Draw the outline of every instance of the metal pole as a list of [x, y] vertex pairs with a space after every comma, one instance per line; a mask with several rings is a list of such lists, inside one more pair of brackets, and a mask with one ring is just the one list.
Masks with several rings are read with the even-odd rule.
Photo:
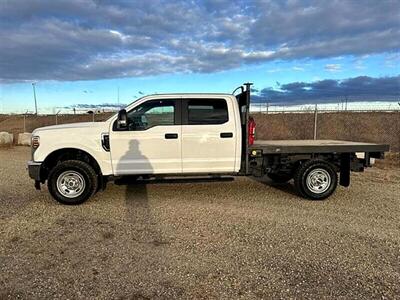
[[244, 83], [245, 88], [246, 87], [245, 91], [246, 99], [246, 114], [245, 118], [246, 120], [245, 127], [246, 132], [245, 139], [245, 146], [246, 144], [245, 153], [245, 174], [248, 174], [249, 172], [249, 149], [248, 145], [249, 129], [248, 125], [249, 123], [249, 117], [250, 101], [251, 85], [253, 85], [253, 83], [251, 83], [247, 82], [249, 83]]
[[26, 112], [24, 115], [24, 121], [23, 125], [24, 131], [23, 131], [25, 134], [26, 130]]
[[314, 120], [314, 134], [313, 139], [316, 140], [317, 138], [317, 117], [318, 115], [317, 104], [315, 104]]
[[266, 114], [268, 114], [269, 108], [269, 104], [267, 101], [266, 106]]
[[58, 114], [62, 111], [60, 110], [56, 113], [55, 118], [56, 116], [56, 125], [58, 125]]
[[34, 97], [35, 107], [35, 112], [36, 116], [38, 114], [37, 107], [37, 103], [36, 94], [35, 87], [36, 83], [32, 83]]

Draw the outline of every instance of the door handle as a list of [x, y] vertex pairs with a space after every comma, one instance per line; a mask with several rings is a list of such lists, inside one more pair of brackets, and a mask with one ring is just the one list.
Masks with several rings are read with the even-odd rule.
[[220, 137], [223, 138], [231, 138], [233, 137], [233, 133], [231, 132], [222, 132], [224, 133], [220, 133]]
[[178, 138], [178, 134], [176, 133], [166, 133], [165, 135], [165, 139], [176, 139]]

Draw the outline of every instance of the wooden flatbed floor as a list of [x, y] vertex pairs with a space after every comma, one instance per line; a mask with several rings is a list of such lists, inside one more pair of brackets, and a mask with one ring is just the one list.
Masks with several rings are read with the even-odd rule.
[[267, 141], [261, 140], [256, 140], [254, 144], [248, 148], [251, 150], [262, 150], [263, 154], [292, 153], [297, 153], [301, 154], [308, 153], [338, 153], [361, 152], [382, 152], [389, 151], [389, 145], [359, 142], [335, 140], [271, 140]]

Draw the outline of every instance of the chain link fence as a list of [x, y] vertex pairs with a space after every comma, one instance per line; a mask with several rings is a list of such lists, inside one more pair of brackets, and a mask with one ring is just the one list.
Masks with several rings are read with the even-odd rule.
[[10, 115], [0, 115], [0, 131], [10, 132], [14, 134], [14, 140], [16, 140], [18, 133], [27, 132], [31, 132], [37, 128], [47, 126], [81, 122], [98, 122], [107, 120], [113, 113], [95, 113], [91, 114], [59, 114], [37, 115], [32, 114]]
[[[316, 106], [306, 106], [301, 110], [294, 110], [289, 107], [283, 108], [276, 108], [263, 104], [258, 107], [252, 106], [251, 113], [257, 124], [256, 134], [258, 139], [272, 140], [285, 139], [336, 139], [389, 144], [392, 152], [400, 152], [400, 110], [377, 110], [373, 111], [347, 110], [321, 110]], [[29, 114], [15, 115], [0, 115], [0, 131], [5, 131], [16, 135], [22, 132], [31, 132], [36, 128], [53, 125], [80, 122], [106, 121], [115, 112], [89, 114], [68, 114], [36, 115]]]
[[327, 139], [346, 140], [389, 144], [393, 152], [400, 152], [400, 110], [394, 111], [321, 111], [315, 109], [306, 111], [267, 112], [252, 112], [252, 115], [255, 119], [257, 126], [256, 134], [257, 139], [273, 140], [286, 139]]

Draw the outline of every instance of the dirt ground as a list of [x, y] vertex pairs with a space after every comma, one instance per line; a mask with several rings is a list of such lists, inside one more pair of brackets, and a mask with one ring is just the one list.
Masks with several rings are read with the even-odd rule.
[[267, 180], [260, 181], [244, 178], [221, 182], [165, 183], [122, 185], [109, 184], [108, 189], [82, 205], [73, 207], [61, 205], [52, 200], [45, 187], [40, 192], [35, 190], [24, 167], [29, 156], [29, 148], [18, 148], [0, 151], [0, 299], [42, 299], [46, 298], [73, 299], [159, 299], [192, 298], [206, 299], [299, 298], [387, 299], [400, 298], [400, 167], [374, 168], [353, 175], [350, 189], [340, 187], [328, 201], [316, 202], [304, 200], [294, 195], [291, 184], [274, 185]]

